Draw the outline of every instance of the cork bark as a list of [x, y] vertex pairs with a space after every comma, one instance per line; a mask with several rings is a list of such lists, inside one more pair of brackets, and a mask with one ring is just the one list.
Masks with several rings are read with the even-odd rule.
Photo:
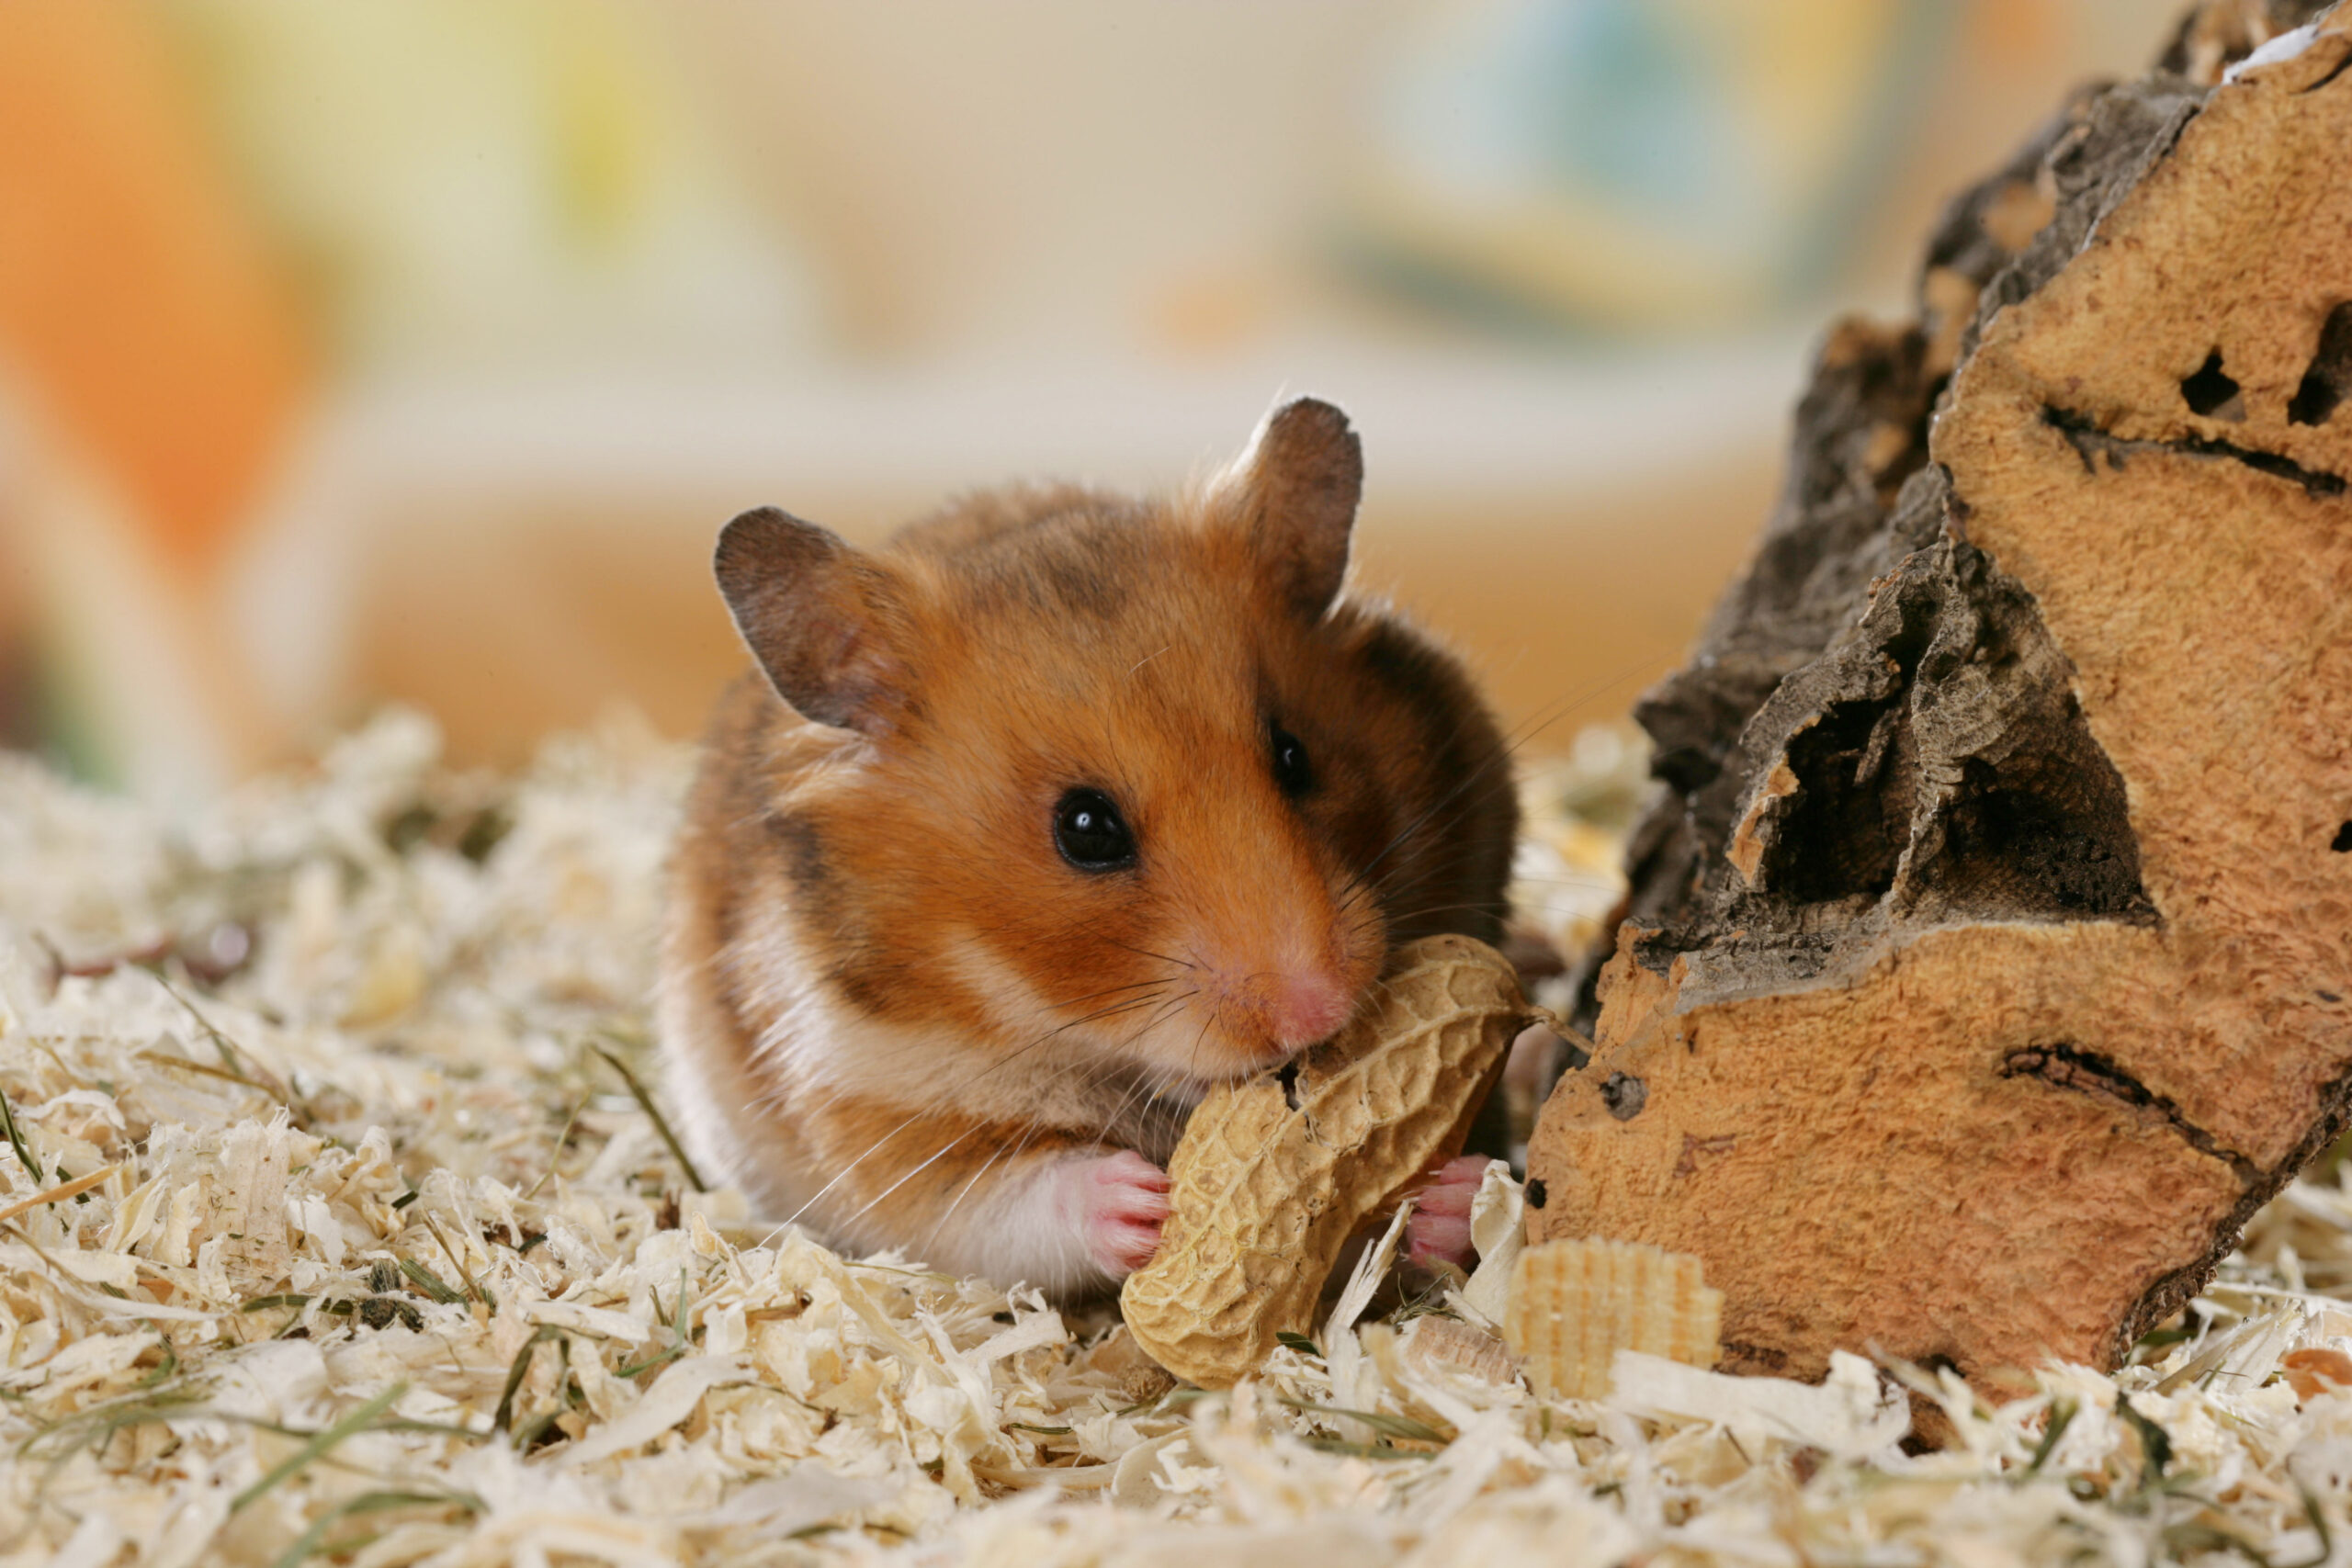
[[1595, 1054], [1558, 1084], [1529, 1151], [1531, 1236], [1635, 1240], [1697, 1256], [1724, 1295], [1728, 1368], [1818, 1377], [1832, 1348], [1875, 1349], [1987, 1378], [2055, 1356], [2107, 1368], [2205, 1282], [2248, 1216], [2343, 1126], [2352, 1089], [2352, 15], [2246, 57], [2300, 8], [2233, 0], [2193, 12], [2156, 70], [2136, 82], [2083, 91], [2009, 164], [1956, 202], [1929, 241], [1912, 322], [1833, 328], [1799, 410], [1790, 479], [1747, 571], [1722, 601], [1691, 662], [1644, 700], [1661, 796], [1634, 842], [1629, 914], [1591, 993]]

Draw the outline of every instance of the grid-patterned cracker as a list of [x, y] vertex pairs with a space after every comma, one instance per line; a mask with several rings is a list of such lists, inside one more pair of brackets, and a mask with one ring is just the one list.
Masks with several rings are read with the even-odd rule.
[[1504, 1334], [1536, 1392], [1591, 1400], [1609, 1393], [1613, 1359], [1620, 1349], [1641, 1351], [1706, 1368], [1718, 1359], [1723, 1293], [1704, 1284], [1699, 1259], [1645, 1245], [1599, 1240], [1557, 1240], [1531, 1247], [1521, 1254], [1514, 1269]]

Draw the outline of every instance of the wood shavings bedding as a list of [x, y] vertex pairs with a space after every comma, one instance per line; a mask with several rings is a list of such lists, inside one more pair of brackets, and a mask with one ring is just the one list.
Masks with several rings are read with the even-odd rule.
[[[1292, 1345], [1229, 1396], [1173, 1392], [1114, 1326], [1067, 1321], [1033, 1294], [928, 1273], [899, 1259], [844, 1260], [800, 1235], [752, 1227], [732, 1194], [696, 1192], [599, 1048], [641, 1070], [660, 866], [686, 757], [623, 724], [559, 743], [511, 781], [447, 772], [424, 720], [392, 715], [293, 773], [178, 822], [74, 790], [23, 761], [0, 761], [0, 1066], [14, 1135], [0, 1152], [0, 1562], [30, 1564], [1001, 1562], [1480, 1563], [1498, 1561], [1984, 1563], [2055, 1559], [2340, 1561], [2351, 1547], [2352, 1400], [2315, 1352], [2352, 1350], [2352, 1317], [2318, 1292], [2352, 1283], [2352, 1196], [2335, 1181], [2298, 1184], [2267, 1212], [2180, 1337], [2114, 1377], [2054, 1366], [1998, 1407], [1950, 1377], [1844, 1359], [1822, 1388], [1728, 1379], [1629, 1356], [1607, 1401], [1538, 1400], [1473, 1351], [1478, 1337], [1447, 1315], [1358, 1322], [1369, 1288], [1351, 1289], [1311, 1348]], [[1943, 1413], [1948, 1447], [1906, 1456], [1894, 1378]]]

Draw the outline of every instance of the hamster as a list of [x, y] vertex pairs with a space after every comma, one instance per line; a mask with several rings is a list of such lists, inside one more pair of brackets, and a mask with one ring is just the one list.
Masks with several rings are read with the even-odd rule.
[[1460, 663], [1381, 605], [1342, 591], [1363, 471], [1359, 440], [1338, 408], [1306, 399], [1275, 409], [1235, 464], [1188, 495], [1148, 502], [1077, 487], [1018, 486], [971, 495], [869, 552], [772, 508], [734, 518], [716, 547], [717, 582], [756, 665], [720, 700], [677, 844], [662, 960], [659, 1026], [683, 1135], [704, 1171], [741, 1186], [767, 1218], [797, 1220], [852, 1252], [899, 1248], [936, 1267], [1077, 1297], [1110, 1287], [1154, 1253], [1166, 1207], [1165, 1161], [1190, 1110], [1213, 1085], [1273, 1066], [1340, 1028], [1373, 987], [1393, 945], [1434, 931], [1500, 940], [1517, 811], [1502, 737]]

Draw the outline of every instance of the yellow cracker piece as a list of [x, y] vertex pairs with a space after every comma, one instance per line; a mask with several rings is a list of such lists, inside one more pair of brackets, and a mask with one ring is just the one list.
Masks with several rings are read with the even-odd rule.
[[1465, 1375], [1498, 1384], [1510, 1384], [1517, 1374], [1516, 1361], [1504, 1341], [1487, 1332], [1457, 1319], [1431, 1315], [1419, 1318], [1406, 1343], [1405, 1359], [1424, 1371], [1437, 1371]]
[[1613, 1359], [1620, 1349], [1641, 1351], [1706, 1368], [1718, 1359], [1723, 1292], [1704, 1285], [1699, 1259], [1645, 1245], [1590, 1239], [1552, 1241], [1526, 1249], [1514, 1269], [1504, 1334], [1536, 1392], [1595, 1400], [1609, 1393]]
[[1367, 1010], [1327, 1043], [1311, 1048], [1282, 1070], [1214, 1090], [1194, 1112], [1169, 1166], [1171, 1207], [1157, 1258], [1125, 1282], [1121, 1305], [1135, 1341], [1170, 1371], [1204, 1387], [1225, 1387], [1259, 1367], [1283, 1332], [1306, 1334], [1323, 1284], [1347, 1238], [1364, 1219], [1394, 1204], [1430, 1165], [1458, 1152], [1473, 1116], [1500, 1071], [1510, 1040], [1532, 1017], [1510, 962], [1473, 938], [1442, 934], [1402, 947]]

